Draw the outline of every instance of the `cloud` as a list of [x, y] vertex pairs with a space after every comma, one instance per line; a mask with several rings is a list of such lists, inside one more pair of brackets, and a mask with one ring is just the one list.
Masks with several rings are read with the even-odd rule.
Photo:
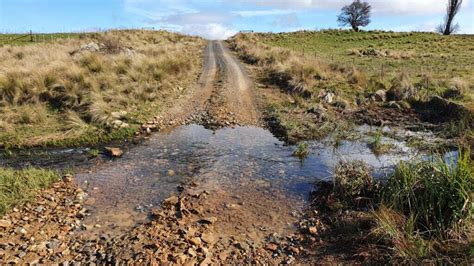
[[192, 35], [200, 36], [210, 40], [224, 40], [236, 34], [237, 31], [224, 25], [215, 23], [208, 24], [200, 24], [186, 25], [180, 30], [184, 33]]
[[[126, 13], [136, 15], [141, 22], [153, 26], [205, 37], [211, 39], [223, 39], [236, 33], [236, 28], [253, 29], [265, 31], [302, 29], [316, 23], [334, 27], [337, 26], [335, 18], [331, 20], [328, 16], [335, 16], [334, 13], [338, 13], [342, 6], [349, 4], [353, 0], [122, 0], [123, 8]], [[432, 30], [435, 26], [433, 21], [441, 21], [445, 11], [446, 0], [399, 0], [395, 1], [383, 0], [366, 0], [373, 6], [373, 22], [378, 21], [385, 29], [414, 30]], [[473, 8], [472, 0], [464, 0], [462, 9], [457, 20], [461, 25], [462, 33], [473, 32], [473, 23], [466, 22], [472, 19]], [[317, 21], [315, 17], [321, 15], [321, 21]], [[411, 19], [400, 18], [400, 16], [406, 16]], [[405, 22], [406, 26], [399, 21]]]
[[[422, 14], [425, 15], [441, 13], [445, 11], [446, 2], [438, 0], [399, 0], [395, 1], [383, 0], [367, 0], [372, 5], [374, 14], [412, 15]], [[263, 7], [281, 8], [300, 9], [317, 9], [338, 10], [352, 1], [349, 0], [224, 0], [232, 3], [238, 2]], [[463, 4], [464, 8], [470, 6], [469, 0], [464, 0]]]

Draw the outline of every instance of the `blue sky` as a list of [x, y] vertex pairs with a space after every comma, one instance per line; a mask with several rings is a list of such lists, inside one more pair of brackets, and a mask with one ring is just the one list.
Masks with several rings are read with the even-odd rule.
[[[339, 28], [336, 17], [341, 7], [351, 2], [351, 0], [0, 0], [0, 32], [25, 32], [31, 30], [38, 32], [93, 31], [98, 29], [154, 27], [198, 35], [213, 39], [221, 39], [226, 38], [240, 30], [269, 31], [275, 32], [305, 29]], [[372, 23], [366, 28], [402, 31], [416, 30], [423, 31], [431, 31], [442, 21], [447, 0], [367, 0], [373, 7]], [[474, 9], [473, 0], [464, 0], [463, 7], [456, 21], [461, 25], [461, 33], [474, 33]]]

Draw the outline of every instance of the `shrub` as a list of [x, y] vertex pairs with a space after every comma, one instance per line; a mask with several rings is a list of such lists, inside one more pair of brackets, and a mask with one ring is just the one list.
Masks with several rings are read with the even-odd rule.
[[391, 88], [387, 91], [387, 99], [390, 101], [398, 101], [408, 99], [416, 95], [416, 90], [411, 82], [409, 77], [406, 73], [402, 73], [397, 77], [392, 80], [392, 84]]

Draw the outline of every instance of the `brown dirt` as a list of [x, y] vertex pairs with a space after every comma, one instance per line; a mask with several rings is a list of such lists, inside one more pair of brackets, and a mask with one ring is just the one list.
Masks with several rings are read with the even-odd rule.
[[254, 94], [252, 82], [241, 64], [220, 41], [210, 41], [205, 50], [203, 72], [195, 86], [181, 98], [169, 103], [169, 106], [163, 114], [143, 125], [140, 133], [143, 133], [180, 125], [194, 123], [200, 124], [213, 129], [236, 125], [260, 125], [260, 114], [254, 102]]

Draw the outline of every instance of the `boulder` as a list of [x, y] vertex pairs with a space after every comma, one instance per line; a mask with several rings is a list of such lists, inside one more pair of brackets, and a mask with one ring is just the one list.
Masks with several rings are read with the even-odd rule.
[[386, 92], [383, 90], [379, 90], [375, 92], [373, 96], [374, 100], [378, 102], [385, 102], [387, 98]]
[[336, 97], [334, 93], [326, 91], [322, 91], [318, 94], [318, 98], [320, 98], [324, 103], [331, 104], [333, 103]]

